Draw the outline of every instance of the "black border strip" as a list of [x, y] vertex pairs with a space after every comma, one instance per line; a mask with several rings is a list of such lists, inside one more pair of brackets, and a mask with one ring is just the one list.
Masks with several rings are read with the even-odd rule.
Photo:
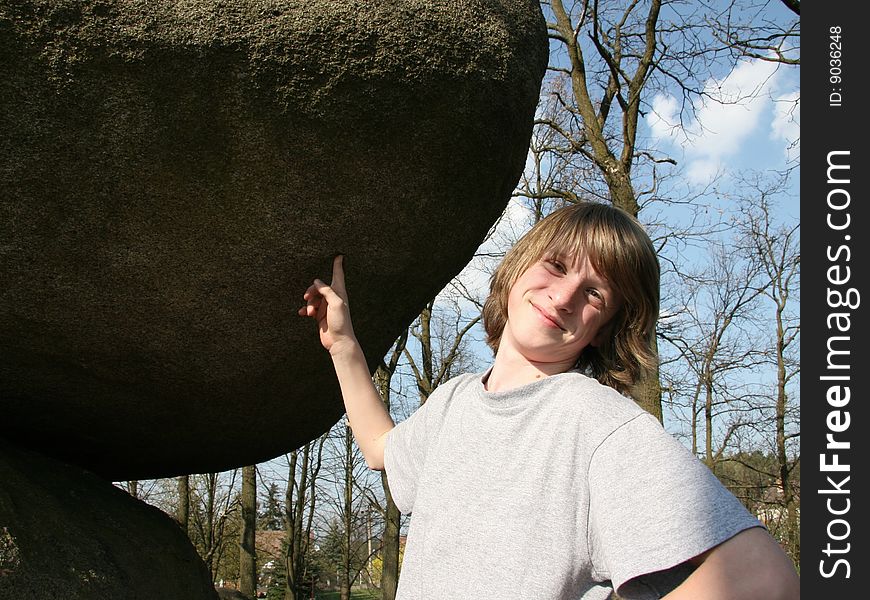
[[[802, 289], [801, 298], [802, 333], [801, 352], [801, 507], [801, 587], [805, 598], [857, 598], [858, 583], [866, 579], [865, 517], [867, 495], [858, 491], [867, 487], [863, 462], [858, 455], [867, 455], [866, 389], [870, 380], [870, 368], [863, 363], [867, 329], [865, 313], [870, 309], [870, 292], [865, 284], [870, 236], [866, 189], [870, 168], [865, 150], [868, 140], [858, 136], [869, 118], [862, 83], [867, 71], [863, 55], [868, 35], [857, 10], [863, 2], [832, 1], [803, 4], [801, 47], [801, 154]], [[829, 447], [827, 435], [836, 443]], [[834, 462], [848, 467], [831, 467]]]

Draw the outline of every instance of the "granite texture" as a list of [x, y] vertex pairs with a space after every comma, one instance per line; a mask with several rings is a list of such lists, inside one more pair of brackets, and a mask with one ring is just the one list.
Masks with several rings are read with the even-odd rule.
[[209, 572], [181, 528], [163, 512], [138, 500], [99, 477], [85, 471], [12, 446], [0, 438], [0, 600], [101, 600], [114, 599], [137, 600], [218, 600]]
[[425, 303], [462, 269], [505, 206], [522, 171], [547, 55], [546, 28], [536, 0], [275, 1], [135, 0], [36, 1], [0, 0], [0, 413], [0, 435], [118, 481], [218, 470], [259, 462], [294, 449], [328, 429], [343, 412], [330, 360], [318, 342], [314, 323], [295, 314], [313, 277], [329, 278], [333, 255], [344, 253], [354, 324], [372, 367]]

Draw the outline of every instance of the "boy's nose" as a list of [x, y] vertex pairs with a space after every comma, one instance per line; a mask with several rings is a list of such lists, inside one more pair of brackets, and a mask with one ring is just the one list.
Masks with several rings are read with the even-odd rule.
[[577, 300], [577, 295], [579, 291], [579, 285], [565, 283], [564, 284], [556, 286], [551, 290], [550, 297], [555, 309], [560, 311], [569, 313], [574, 311]]

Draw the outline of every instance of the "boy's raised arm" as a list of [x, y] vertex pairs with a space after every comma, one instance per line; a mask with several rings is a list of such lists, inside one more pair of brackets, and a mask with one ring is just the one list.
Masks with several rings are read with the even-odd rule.
[[316, 278], [304, 294], [305, 306], [299, 309], [298, 315], [313, 318], [317, 321], [321, 343], [331, 355], [351, 428], [369, 467], [376, 470], [384, 470], [384, 449], [386, 434], [395, 426], [374, 385], [360, 345], [355, 336], [351, 321], [343, 269], [343, 258], [340, 254], [334, 260], [331, 286]]
[[681, 585], [663, 598], [667, 600], [800, 600], [799, 578], [790, 560], [771, 536], [763, 528], [757, 527], [742, 531], [727, 541], [693, 560], [698, 568]]

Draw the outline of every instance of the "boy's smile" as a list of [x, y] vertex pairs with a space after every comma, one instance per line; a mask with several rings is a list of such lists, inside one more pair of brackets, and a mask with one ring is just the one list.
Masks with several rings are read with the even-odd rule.
[[547, 310], [536, 305], [534, 301], [530, 301], [530, 303], [542, 319], [545, 327], [550, 327], [557, 328], [565, 332], [565, 327], [562, 326], [562, 322], [559, 318], [557, 314], [548, 312]]
[[533, 264], [519, 277], [511, 288], [508, 298], [508, 317], [499, 349], [518, 354], [528, 362], [558, 365], [566, 370], [572, 367], [583, 350], [590, 345], [597, 345], [606, 325], [619, 309], [621, 303], [618, 295], [605, 278], [595, 271], [588, 258], [576, 259], [557, 256], [547, 256]]

